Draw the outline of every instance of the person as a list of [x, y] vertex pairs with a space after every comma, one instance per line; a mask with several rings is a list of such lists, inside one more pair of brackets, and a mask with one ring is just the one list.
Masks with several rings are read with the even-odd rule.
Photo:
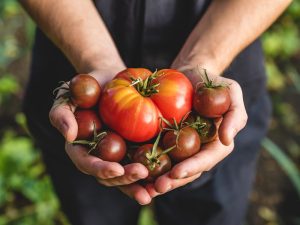
[[[255, 172], [255, 165], [261, 141], [266, 132], [270, 111], [270, 106], [265, 87], [264, 59], [259, 37], [278, 17], [292, 0], [193, 0], [189, 1], [171, 0], [87, 0], [83, 1], [77, 0], [19, 0], [38, 25], [33, 48], [30, 78], [24, 100], [24, 111], [27, 117], [29, 128], [42, 151], [43, 157], [64, 211], [72, 224], [89, 225], [100, 224], [119, 225], [131, 225], [136, 224], [141, 205], [149, 204], [155, 197], [154, 207], [158, 223], [165, 225], [172, 224], [239, 225], [243, 223], [247, 206], [248, 198]], [[230, 84], [230, 94], [232, 103], [221, 124], [219, 132], [219, 139], [204, 146], [198, 154], [174, 166], [171, 171], [158, 178], [154, 184], [143, 187], [137, 181], [147, 177], [147, 170], [142, 164], [134, 163], [123, 166], [117, 163], [106, 162], [87, 154], [84, 147], [68, 144], [77, 136], [77, 125], [73, 114], [74, 108], [64, 104], [53, 104], [52, 91], [61, 80], [70, 80], [76, 73], [88, 73], [95, 77], [101, 86], [113, 78], [115, 74], [128, 67], [163, 68], [174, 68], [184, 72], [194, 85], [201, 79], [194, 69], [198, 67], [206, 68], [211, 74], [222, 75], [219, 79]], [[49, 122], [48, 113], [52, 124], [58, 129], [53, 128]]]

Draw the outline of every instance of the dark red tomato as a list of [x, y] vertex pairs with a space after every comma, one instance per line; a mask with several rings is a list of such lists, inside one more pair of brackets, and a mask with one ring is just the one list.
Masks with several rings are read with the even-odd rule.
[[133, 156], [133, 162], [140, 163], [147, 167], [149, 173], [147, 179], [146, 177], [146, 181], [151, 182], [152, 182], [159, 176], [167, 172], [171, 169], [171, 161], [167, 154], [163, 154], [159, 156], [159, 155], [162, 151], [162, 150], [159, 146], [157, 149], [157, 154], [151, 159], [150, 159], [146, 156], [152, 153], [153, 144], [147, 144], [142, 146], [137, 149]]
[[119, 135], [113, 132], [107, 132], [107, 133], [100, 141], [97, 146], [95, 150], [92, 151], [92, 154], [100, 158], [105, 161], [115, 162], [119, 162], [123, 159], [126, 154], [126, 144], [123, 138]]
[[93, 77], [87, 74], [79, 74], [72, 78], [69, 85], [70, 96], [72, 103], [76, 106], [80, 108], [90, 108], [96, 105], [98, 101], [100, 96], [101, 90], [100, 86], [97, 80]]
[[178, 71], [170, 69], [161, 70], [154, 73], [146, 69], [140, 68], [130, 68], [120, 72], [112, 81], [107, 83], [101, 96], [99, 106], [99, 112], [103, 121], [112, 129], [118, 132], [121, 136], [130, 141], [137, 142], [144, 142], [149, 140], [159, 133], [160, 130], [161, 116], [171, 121], [175, 119], [178, 123], [184, 115], [192, 109], [192, 101], [193, 89], [192, 85], [186, 76]]
[[220, 117], [227, 112], [230, 106], [231, 102], [228, 87], [219, 86], [213, 87], [208, 87], [202, 86], [197, 89], [194, 94], [193, 101], [193, 106], [196, 111], [202, 116], [204, 116], [210, 118], [215, 118]]
[[198, 134], [200, 135], [201, 143], [203, 144], [208, 143], [213, 141], [218, 137], [217, 128], [216, 124], [213, 119], [205, 118], [202, 117], [201, 119], [201, 123], [205, 125], [204, 127], [199, 130]]
[[78, 125], [78, 129], [77, 140], [87, 140], [93, 138], [94, 130], [95, 127], [96, 132], [100, 131], [102, 127], [102, 125], [98, 116], [93, 110], [76, 110], [74, 114]]
[[202, 144], [208, 143], [214, 141], [218, 136], [218, 128], [222, 120], [222, 117], [213, 119], [211, 118], [201, 117], [194, 112], [192, 112], [188, 117], [185, 122], [190, 125], [197, 131], [200, 137], [201, 143]]
[[[177, 162], [183, 161], [184, 160], [192, 156], [200, 151], [200, 149], [201, 143], [200, 138], [197, 132], [194, 128], [189, 127], [185, 127], [178, 131], [167, 131], [163, 138], [163, 144], [165, 149], [171, 148], [172, 146], [176, 146], [174, 149], [169, 152], [168, 153], [171, 158], [172, 159]], [[177, 138], [177, 142], [176, 144], [176, 140]]]

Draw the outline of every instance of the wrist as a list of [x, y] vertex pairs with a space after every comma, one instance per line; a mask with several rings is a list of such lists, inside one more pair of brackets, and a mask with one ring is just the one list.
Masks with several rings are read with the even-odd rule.
[[124, 70], [126, 67], [124, 63], [119, 56], [114, 57], [104, 57], [100, 55], [93, 55], [95, 56], [87, 57], [79, 63], [79, 65], [77, 69], [78, 73], [87, 73], [93, 76], [98, 81], [100, 85], [104, 85], [107, 82], [114, 78], [115, 75], [122, 70]]
[[192, 58], [186, 57], [182, 57], [178, 56], [173, 63], [171, 67], [182, 72], [183, 73], [187, 76], [193, 85], [195, 85], [200, 81], [202, 81], [204, 72], [204, 68], [210, 76], [220, 76], [225, 69], [225, 66], [224, 66], [220, 64], [215, 60], [211, 57], [205, 56], [204, 58], [203, 54], [200, 58], [200, 56], [190, 57]]

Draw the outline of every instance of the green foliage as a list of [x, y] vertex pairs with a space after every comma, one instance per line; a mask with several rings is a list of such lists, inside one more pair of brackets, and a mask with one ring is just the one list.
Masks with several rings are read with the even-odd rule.
[[292, 183], [293, 183], [300, 198], [300, 172], [295, 164], [284, 152], [284, 151], [271, 140], [267, 138], [265, 138], [262, 143], [263, 147], [275, 158], [280, 165], [281, 167], [286, 173], [290, 179]]
[[53, 191], [49, 178], [45, 173], [45, 168], [41, 160], [39, 152], [35, 150], [35, 149], [30, 138], [23, 136], [18, 136], [12, 131], [7, 131], [4, 135], [0, 142], [0, 209], [5, 213], [0, 216], [0, 224], [14, 224], [18, 225], [29, 224], [54, 225], [56, 221], [60, 221], [62, 225], [67, 223], [61, 217], [59, 207], [59, 203]]
[[155, 221], [153, 211], [151, 207], [150, 206], [147, 206], [143, 207], [140, 213], [139, 222], [138, 220], [138, 225], [157, 225], [157, 222]]
[[[59, 203], [46, 172], [39, 152], [34, 146], [30, 137], [24, 136], [27, 132], [25, 116], [16, 110], [10, 119], [15, 122], [14, 126], [5, 124], [9, 129], [5, 131], [0, 130], [0, 225], [31, 225], [35, 224], [44, 225], [57, 224], [61, 225], [68, 224], [59, 207]], [[262, 36], [263, 47], [266, 54], [266, 61], [268, 80], [268, 87], [272, 94], [274, 109], [274, 115], [271, 132], [281, 137], [282, 148], [278, 148], [271, 139], [265, 139], [263, 143], [264, 147], [274, 158], [286, 173], [299, 193], [299, 167], [295, 167], [296, 162], [300, 162], [300, 130], [299, 105], [285, 100], [292, 93], [297, 93], [296, 98], [300, 93], [300, 68], [299, 64], [300, 56], [300, 0], [294, 0], [288, 9], [270, 29]], [[28, 58], [34, 35], [35, 25], [24, 12], [19, 5], [17, 0], [0, 0], [0, 117], [6, 108], [20, 105], [20, 102], [11, 101], [18, 99], [22, 92], [22, 80], [24, 76], [23, 71], [18, 68], [18, 63]], [[139, 221], [139, 225], [156, 225], [151, 207], [143, 207]], [[278, 215], [274, 216], [264, 206], [257, 210], [260, 217], [277, 220]]]
[[5, 75], [1, 77], [0, 78], [0, 106], [4, 104], [8, 99], [9, 101], [10, 96], [15, 94], [19, 92], [20, 88], [18, 83], [16, 79], [16, 78], [11, 75]]

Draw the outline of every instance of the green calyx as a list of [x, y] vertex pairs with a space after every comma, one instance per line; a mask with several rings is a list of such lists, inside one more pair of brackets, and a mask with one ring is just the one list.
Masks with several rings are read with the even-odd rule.
[[98, 134], [97, 135], [96, 126], [94, 122], [93, 124], [94, 128], [93, 131], [94, 131], [93, 135], [93, 139], [91, 141], [87, 140], [76, 140], [70, 143], [74, 145], [77, 144], [85, 145], [89, 147], [89, 149], [88, 153], [90, 153], [97, 148], [98, 145], [101, 141], [107, 134], [107, 132], [102, 132]]
[[200, 116], [197, 116], [195, 121], [191, 123], [188, 123], [189, 126], [193, 128], [197, 131], [199, 135], [203, 136], [207, 136], [208, 132], [207, 129], [205, 132], [205, 128], [209, 125], [207, 123], [202, 121]]
[[151, 152], [152, 153], [146, 153], [146, 157], [148, 161], [148, 165], [150, 170], [154, 170], [157, 165], [160, 165], [160, 161], [159, 159], [162, 155], [166, 154], [175, 148], [177, 146], [172, 146], [172, 147], [165, 150], [160, 153], [159, 154], [157, 150], [158, 146], [161, 136], [162, 131], [161, 131], [155, 141], [152, 147]]
[[[70, 88], [69, 83], [64, 81], [60, 81], [59, 84], [61, 85], [53, 90], [53, 95], [57, 95], [55, 98], [55, 100], [61, 99], [65, 100], [69, 100], [71, 96], [70, 92]], [[64, 90], [65, 92], [61, 94], [58, 95], [57, 94], [59, 90]]]
[[161, 129], [164, 130], [169, 131], [173, 131], [176, 136], [176, 144], [173, 149], [176, 147], [178, 147], [178, 141], [181, 130], [187, 127], [191, 126], [191, 125], [186, 123], [185, 121], [191, 112], [188, 112], [182, 117], [179, 123], [178, 124], [174, 117], [173, 120], [173, 124], [172, 124], [166, 119], [162, 117], [160, 117], [161, 121], [162, 122], [167, 123], [165, 124], [169, 127], [162, 128], [162, 123], [161, 124]]
[[131, 86], [134, 86], [139, 93], [143, 96], [146, 97], [150, 97], [150, 96], [159, 92], [158, 88], [160, 84], [159, 83], [155, 83], [154, 81], [158, 76], [157, 69], [156, 71], [144, 80], [139, 77], [140, 78], [130, 78], [132, 81]]
[[228, 84], [223, 83], [221, 84], [215, 84], [215, 82], [211, 79], [208, 77], [207, 71], [208, 70], [204, 69], [204, 78], [202, 75], [203, 82], [204, 80], [203, 84], [205, 88], [215, 88], [228, 87]]

